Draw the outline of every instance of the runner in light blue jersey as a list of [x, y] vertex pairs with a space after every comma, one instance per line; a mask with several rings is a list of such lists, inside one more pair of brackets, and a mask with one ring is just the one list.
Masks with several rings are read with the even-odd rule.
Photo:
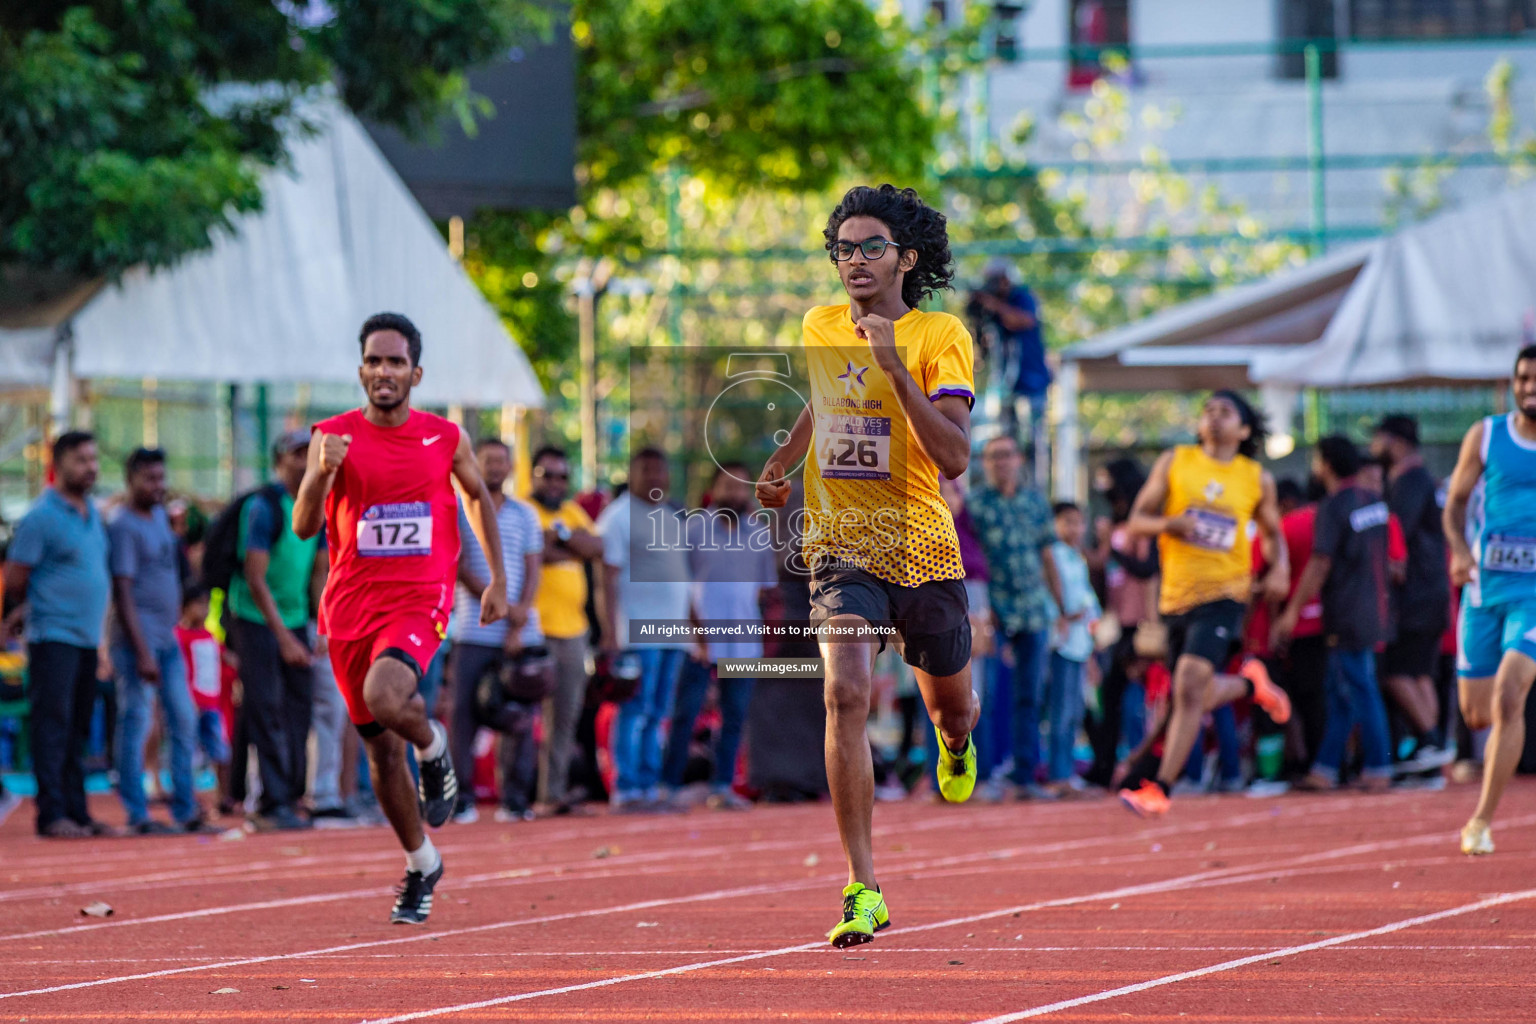
[[[1519, 761], [1525, 740], [1524, 707], [1536, 673], [1536, 346], [1527, 346], [1517, 355], [1512, 382], [1515, 411], [1479, 421], [1466, 434], [1447, 495], [1444, 523], [1451, 554], [1452, 582], [1464, 587], [1457, 647], [1460, 705], [1469, 729], [1492, 727], [1485, 749], [1483, 785], [1477, 809], [1461, 833], [1462, 852], [1471, 855], [1493, 853], [1490, 824], [1505, 787]], [[1468, 502], [1480, 481], [1484, 494], [1480, 526], [1467, 537]]]

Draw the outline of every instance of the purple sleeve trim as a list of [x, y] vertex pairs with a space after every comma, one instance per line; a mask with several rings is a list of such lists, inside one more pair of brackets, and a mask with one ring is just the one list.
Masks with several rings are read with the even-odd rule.
[[931, 401], [946, 395], [956, 395], [966, 397], [970, 407], [974, 408], [974, 393], [968, 389], [956, 387], [945, 387], [937, 390], [929, 395]]

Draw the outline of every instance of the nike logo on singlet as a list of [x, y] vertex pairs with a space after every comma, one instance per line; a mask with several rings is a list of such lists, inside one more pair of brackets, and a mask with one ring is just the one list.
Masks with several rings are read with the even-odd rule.
[[440, 439], [441, 435], [434, 435], [430, 437], [421, 439], [424, 446], [428, 446], [434, 443]]

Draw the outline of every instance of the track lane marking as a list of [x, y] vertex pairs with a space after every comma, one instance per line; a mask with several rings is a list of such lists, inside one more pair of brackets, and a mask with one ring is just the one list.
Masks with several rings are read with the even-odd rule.
[[[1064, 897], [902, 928], [895, 935], [956, 927], [1027, 912], [1136, 896], [1233, 884], [1331, 870], [1331, 865], [1318, 869], [1252, 866], [1197, 873], [1161, 881], [1139, 884], [1081, 896]], [[394, 1024], [600, 988], [626, 983], [680, 975], [719, 967], [829, 948], [824, 941], [819, 941], [594, 981], [520, 993], [450, 1006], [367, 1020], [361, 1024]], [[1427, 840], [1448, 841], [1439, 831], [1401, 839], [1360, 844], [1354, 847], [1294, 859], [1281, 865], [1317, 860], [1331, 860], [1357, 852], [1373, 852]], [[1363, 870], [1376, 870], [1380, 865], [1369, 864], [1353, 866]]]
[[[12, 992], [0, 992], [0, 1000], [61, 992], [188, 973], [315, 957], [532, 925], [606, 916], [663, 907], [804, 890], [825, 882], [817, 879], [737, 888], [480, 925], [434, 933], [426, 932], [385, 940], [374, 940], [296, 952], [235, 959]], [[1450, 841], [1440, 830], [1397, 839], [1366, 843], [1270, 864], [1217, 869], [1075, 897], [1067, 897], [903, 928], [900, 932], [917, 932], [957, 926], [1028, 911], [1195, 887], [1228, 884], [1300, 872], [1282, 870], [1290, 865], [1332, 859], [1429, 842]], [[1143, 840], [1158, 832], [1190, 836], [1215, 829], [1230, 829], [1238, 818], [1159, 830], [1144, 830], [1131, 836], [1114, 837], [1108, 841]], [[946, 858], [935, 866], [998, 859], [1001, 851], [984, 851], [971, 855]], [[750, 955], [745, 959], [757, 959], [824, 947], [820, 941]], [[1064, 849], [1106, 841], [1100, 838], [1044, 844]], [[503, 1001], [514, 1001], [556, 994], [556, 990], [503, 997]], [[681, 965], [667, 973], [684, 973], [718, 965], [712, 962], [704, 965]], [[1536, 822], [1535, 815], [1505, 822], [1505, 828]], [[1274, 816], [1268, 812], [1244, 817], [1267, 820]], [[656, 974], [626, 976], [623, 980], [643, 980]], [[897, 870], [921, 870], [920, 864]], [[427, 1011], [424, 1016], [438, 1015], [440, 1011]], [[618, 983], [606, 978], [601, 985]], [[739, 962], [742, 957], [720, 962]]]
[[[1273, 819], [1273, 813], [1261, 812], [1222, 821], [1143, 829], [1129, 836], [1099, 836], [1004, 848], [983, 853], [962, 855], [889, 868], [892, 875], [959, 864], [1004, 860], [1047, 853], [1056, 853], [1127, 841], [1144, 841], [1199, 834]], [[388, 894], [394, 891], [388, 887], [377, 887], [213, 907], [104, 922], [78, 924], [68, 927], [0, 935], [0, 942], [75, 935], [101, 930], [222, 916]], [[558, 873], [572, 865], [551, 865], [552, 874], [542, 875], [529, 868], [467, 876], [451, 884], [490, 884], [498, 882], [578, 881], [632, 874], [640, 875], [646, 872], [624, 870], [639, 861], [676, 860], [676, 853], [637, 854], [605, 874], [579, 876], [574, 872]], [[770, 852], [749, 848], [708, 848], [712, 857], [722, 852]], [[787, 845], [803, 849], [806, 843], [788, 840], [772, 845], [773, 850]], [[1523, 819], [1513, 819], [1503, 827], [1518, 826]], [[1531, 816], [1530, 823], [1536, 823], [1536, 816]]]
[[[55, 898], [69, 894], [96, 894], [109, 887], [113, 893], [167, 889], [206, 883], [211, 876], [238, 876], [242, 882], [270, 875], [280, 878], [291, 875], [294, 868], [327, 865], [365, 866], [374, 862], [395, 862], [400, 855], [397, 849], [380, 849], [340, 854], [305, 854], [284, 860], [268, 860], [251, 863], [206, 864], [207, 845], [182, 845], [177, 851], [188, 854], [186, 869], [119, 878], [74, 881], [0, 893], [0, 902]], [[627, 864], [684, 857], [706, 859], [725, 853], [756, 852], [804, 848], [809, 844], [803, 839], [753, 841], [744, 846], [672, 847], [612, 855], [613, 864]], [[874, 837], [882, 839], [953, 828], [954, 822], [939, 816], [916, 822], [894, 824], [875, 829]], [[455, 858], [505, 852], [505, 841], [472, 843], [467, 837], [463, 846], [454, 841], [440, 843], [441, 850]], [[520, 855], [539, 852], [539, 845], [595, 839], [590, 832], [570, 829], [540, 837], [527, 833], [529, 846], [518, 845]], [[1019, 825], [1016, 819], [1001, 818], [998, 822], [966, 820], [970, 831], [1010, 831]], [[350, 839], [377, 836], [384, 826], [378, 828], [330, 829], [321, 831]], [[590, 862], [589, 855], [577, 861], [559, 861], [538, 865], [536, 870], [554, 872]], [[95, 851], [82, 867], [113, 871], [117, 858], [106, 865]], [[316, 843], [313, 833], [301, 840], [291, 836], [272, 836], [273, 841]], [[643, 837], [668, 831], [659, 827], [632, 834]], [[732, 829], [706, 829], [725, 833], [720, 837], [699, 836], [703, 839], [730, 838]], [[698, 824], [716, 825], [702, 816], [686, 819]], [[624, 837], [605, 833], [599, 841], [609, 842]], [[830, 851], [838, 848], [831, 837], [824, 844]], [[1047, 807], [1032, 808], [1034, 815], [1043, 814]], [[57, 871], [58, 861], [52, 860], [47, 866]], [[142, 853], [131, 858], [141, 863]], [[0, 934], [0, 942], [11, 937]]]
[[1510, 903], [1536, 898], [1536, 888], [1505, 893], [1468, 904], [1310, 943], [1272, 950], [1158, 978], [977, 1021], [972, 1024], [1004, 1024], [1054, 1013], [1236, 969], [1258, 963], [1338, 946], [1366, 938], [1376, 937]]

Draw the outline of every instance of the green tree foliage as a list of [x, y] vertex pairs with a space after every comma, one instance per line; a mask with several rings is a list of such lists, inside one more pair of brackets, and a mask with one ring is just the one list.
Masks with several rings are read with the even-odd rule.
[[0, 6], [0, 265], [85, 277], [115, 274], [136, 264], [164, 265], [210, 244], [215, 232], [231, 230], [234, 216], [260, 208], [260, 173], [284, 162], [286, 132], [303, 126], [301, 100], [307, 91], [334, 80], [342, 97], [357, 113], [418, 131], [448, 110], [468, 119], [475, 109], [462, 70], [491, 58], [547, 22], [546, 11], [531, 0], [268, 0], [94, 0], [71, 6], [46, 0], [8, 0]]
[[[1038, 296], [1048, 346], [1056, 350], [1230, 284], [1256, 279], [1306, 261], [1305, 246], [1270, 236], [1266, 225], [1243, 206], [1224, 196], [1214, 183], [1171, 170], [1155, 138], [1175, 121], [1175, 112], [1147, 104], [1134, 111], [1130, 92], [1110, 77], [1095, 82], [1080, 108], [1063, 112], [1057, 126], [1071, 142], [1072, 155], [1086, 163], [1139, 160], [1145, 168], [1118, 175], [1039, 169], [1028, 160], [1034, 125], [1026, 118], [1014, 131], [1013, 163], [995, 146], [980, 171], [953, 170], [944, 176], [953, 237], [970, 250], [1015, 249], [1020, 241], [1036, 244], [1008, 259]], [[1169, 393], [1083, 396], [1079, 409], [1089, 447], [1153, 446], [1182, 436], [1193, 420], [1191, 396]], [[1145, 131], [1133, 145], [1130, 128], [1137, 119]], [[976, 261], [970, 263], [972, 282], [979, 277]], [[1113, 73], [1120, 66], [1112, 57], [1105, 62]], [[1130, 246], [1114, 240], [1136, 239]]]
[[[796, 246], [811, 240], [827, 191], [858, 179], [920, 182], [927, 174], [944, 118], [922, 100], [926, 49], [940, 36], [909, 30], [897, 7], [838, 0], [754, 0], [746, 4], [713, 0], [575, 0], [571, 28], [577, 56], [579, 203], [564, 213], [482, 213], [468, 225], [466, 266], [524, 344], [541, 378], [556, 394], [574, 387], [575, 321], [564, 297], [579, 260], [607, 257], [629, 273], [651, 274], [654, 250], [678, 244], [705, 249], [745, 251], [791, 238]], [[654, 336], [677, 326], [657, 303], [672, 299], [684, 276], [717, 283], [717, 265], [684, 268], [671, 261], [650, 286], [653, 297], [605, 298], [604, 329], [615, 307], [645, 307], [632, 326]], [[817, 208], [812, 219], [790, 222], [807, 200]], [[607, 342], [622, 346], [633, 335], [625, 328]]]
[[577, 0], [572, 31], [580, 59], [579, 128], [584, 174], [589, 185], [613, 187], [672, 165], [744, 188], [821, 189], [850, 168], [882, 171], [905, 180], [921, 176], [934, 143], [934, 123], [918, 106], [913, 68], [900, 51], [900, 18], [845, 0], [755, 0], [749, 3], [720, 3], [713, 0]]

